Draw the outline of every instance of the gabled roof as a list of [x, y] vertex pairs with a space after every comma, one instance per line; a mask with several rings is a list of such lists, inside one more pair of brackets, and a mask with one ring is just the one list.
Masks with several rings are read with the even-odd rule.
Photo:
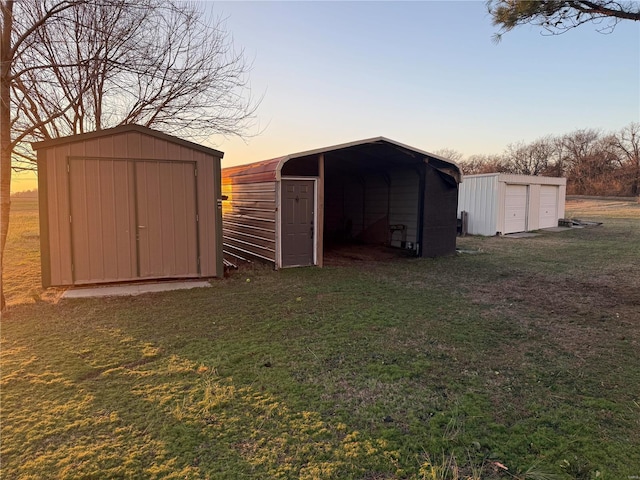
[[211, 155], [222, 158], [225, 153], [172, 135], [171, 135], [143, 126], [135, 124], [127, 124], [107, 129], [86, 133], [73, 135], [37, 142], [32, 142], [32, 147], [34, 150], [83, 141], [113, 135], [132, 132], [136, 132], [164, 140], [176, 144]]
[[457, 182], [461, 182], [461, 168], [454, 162], [442, 157], [401, 143], [381, 136], [325, 147], [299, 152], [268, 160], [223, 169], [224, 177], [244, 177], [243, 182], [271, 181], [279, 179], [282, 168], [286, 162], [298, 158], [316, 156], [322, 154], [339, 157], [339, 163], [348, 163], [351, 153], [366, 157], [368, 163], [375, 164], [376, 162], [393, 160], [399, 163], [414, 163], [422, 161], [431, 165], [435, 168], [454, 178]]

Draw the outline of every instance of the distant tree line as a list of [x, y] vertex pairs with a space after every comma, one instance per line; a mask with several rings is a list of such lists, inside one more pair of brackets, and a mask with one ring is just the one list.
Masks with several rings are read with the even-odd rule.
[[36, 198], [38, 197], [38, 193], [37, 189], [33, 189], [35, 190], [29, 190], [17, 192], [15, 192], [10, 196], [17, 198]]
[[436, 152], [459, 163], [464, 174], [501, 173], [567, 177], [567, 194], [585, 195], [640, 196], [640, 123], [634, 122], [618, 131], [608, 133], [594, 129], [578, 130], [568, 134], [557, 136], [548, 135], [537, 139], [529, 143], [519, 142], [508, 145], [503, 153], [494, 155], [472, 155], [465, 159], [458, 151], [447, 149]]

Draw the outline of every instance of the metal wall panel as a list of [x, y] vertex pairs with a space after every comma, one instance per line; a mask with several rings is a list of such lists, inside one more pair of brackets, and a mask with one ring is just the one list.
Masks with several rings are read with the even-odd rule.
[[383, 244], [388, 243], [389, 229], [389, 179], [379, 174], [369, 174], [364, 177], [364, 205], [363, 209], [364, 223], [362, 232], [357, 237], [366, 243]]
[[455, 254], [456, 250], [457, 224], [456, 212], [458, 199], [458, 184], [450, 182], [450, 176], [445, 178], [443, 173], [427, 165], [424, 174], [424, 190], [422, 232], [422, 236], [419, 255], [423, 257], [436, 257]]
[[468, 212], [468, 233], [476, 235], [485, 235], [490, 236], [496, 234], [496, 230], [498, 214], [498, 174], [492, 174], [488, 175], [465, 176], [459, 188], [458, 216], [462, 210]]
[[244, 184], [235, 182], [235, 177], [226, 177], [223, 171], [222, 195], [228, 198], [222, 202], [223, 245], [224, 253], [233, 257], [244, 259], [258, 258], [276, 263], [276, 181]]
[[73, 284], [112, 282], [120, 280], [129, 280], [136, 277], [135, 262], [135, 244], [132, 196], [133, 181], [131, 165], [126, 161], [71, 158], [69, 162], [69, 182], [70, 202], [73, 278]]
[[[361, 234], [365, 227], [365, 188], [362, 179], [358, 179], [351, 177], [344, 183], [344, 204], [343, 202], [345, 228], [348, 229], [348, 238], [354, 238]], [[327, 196], [325, 192], [325, 206], [327, 202]]]
[[[390, 186], [389, 225], [404, 225], [406, 229], [405, 241], [415, 244], [417, 240], [419, 192], [419, 177], [416, 171], [412, 169], [399, 169], [390, 172]], [[399, 230], [390, 237], [392, 246], [400, 247], [403, 238]]]
[[135, 163], [137, 232], [138, 240], [138, 262], [140, 278], [185, 277], [198, 276], [198, 237], [196, 201], [195, 168], [194, 164], [189, 162], [160, 162], [140, 161]]

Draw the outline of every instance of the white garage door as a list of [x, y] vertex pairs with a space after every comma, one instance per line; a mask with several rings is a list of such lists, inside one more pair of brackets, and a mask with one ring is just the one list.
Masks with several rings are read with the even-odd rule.
[[528, 186], [524, 185], [512, 185], [506, 184], [505, 207], [505, 212], [504, 229], [503, 234], [527, 231], [527, 212]]
[[558, 208], [558, 194], [559, 188], [556, 186], [550, 186], [542, 185], [540, 192], [539, 228], [548, 228], [557, 226], [558, 218], [557, 214]]

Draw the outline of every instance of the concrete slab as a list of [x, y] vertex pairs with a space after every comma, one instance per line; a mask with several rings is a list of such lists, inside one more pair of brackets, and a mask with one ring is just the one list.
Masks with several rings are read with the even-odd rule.
[[67, 290], [62, 294], [61, 298], [90, 298], [120, 296], [133, 296], [142, 294], [194, 288], [211, 287], [210, 283], [206, 281], [182, 281], [180, 282], [165, 282], [138, 284], [116, 285], [82, 288], [72, 288]]
[[571, 227], [563, 227], [557, 226], [559, 227], [551, 227], [542, 229], [541, 231], [546, 232], [559, 232], [563, 231], [570, 230], [573, 228]]
[[504, 238], [512, 238], [516, 239], [521, 238], [526, 238], [539, 236], [541, 235], [537, 233], [523, 232], [519, 232], [521, 233], [516, 233], [503, 235]]

